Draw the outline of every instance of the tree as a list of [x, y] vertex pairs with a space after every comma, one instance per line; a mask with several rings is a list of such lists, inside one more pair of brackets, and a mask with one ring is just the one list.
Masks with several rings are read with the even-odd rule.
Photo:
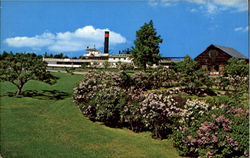
[[123, 49], [121, 52], [119, 49], [119, 54], [131, 54], [131, 51], [128, 47], [127, 49]]
[[242, 89], [248, 90], [249, 71], [249, 64], [247, 64], [245, 60], [239, 60], [235, 58], [232, 58], [228, 60], [228, 64], [225, 68], [225, 72], [228, 77], [230, 85], [233, 86], [233, 87], [236, 93], [239, 90], [244, 90]]
[[58, 58], [61, 59], [63, 58], [63, 53], [58, 53], [60, 54], [56, 54], [55, 53], [54, 58]]
[[25, 83], [26, 83], [30, 80], [35, 80], [42, 81], [46, 83], [51, 84], [55, 83], [57, 78], [46, 71], [47, 66], [46, 62], [42, 60], [42, 56], [37, 56], [36, 54], [32, 53], [33, 54], [27, 53], [28, 54], [21, 53], [17, 53], [14, 55], [10, 53], [4, 59], [0, 61], [1, 68], [0, 69], [0, 77], [1, 81], [8, 81], [12, 83], [16, 86], [18, 90], [17, 89], [16, 95], [20, 95], [23, 87]]
[[180, 77], [180, 81], [181, 85], [189, 89], [192, 93], [196, 93], [199, 88], [205, 84], [208, 89], [212, 84], [212, 82], [208, 76], [208, 74], [205, 69], [200, 69], [198, 66], [197, 62], [191, 59], [191, 57], [187, 56], [185, 56], [184, 61], [178, 63], [175, 67], [176, 71], [178, 72]]
[[160, 35], [156, 35], [157, 33], [154, 27], [153, 28], [153, 23], [151, 19], [150, 22], [147, 24], [146, 22], [136, 33], [136, 40], [134, 41], [135, 47], [132, 47], [132, 55], [134, 59], [133, 61], [138, 65], [141, 66], [146, 70], [146, 66], [147, 64], [151, 65], [155, 63], [157, 64], [161, 57], [160, 58], [159, 51], [159, 43], [162, 43], [163, 40], [161, 39]]

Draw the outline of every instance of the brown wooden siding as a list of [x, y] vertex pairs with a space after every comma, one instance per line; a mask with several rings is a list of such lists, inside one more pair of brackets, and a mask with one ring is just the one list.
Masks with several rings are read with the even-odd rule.
[[205, 51], [195, 58], [195, 61], [197, 61], [199, 66], [206, 65], [209, 67], [219, 65], [217, 66], [222, 65], [227, 65], [227, 60], [231, 58], [231, 56], [219, 49], [212, 46], [208, 47]]

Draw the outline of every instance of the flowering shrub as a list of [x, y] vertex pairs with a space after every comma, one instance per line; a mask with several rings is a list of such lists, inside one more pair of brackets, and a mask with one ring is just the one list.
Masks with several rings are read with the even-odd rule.
[[74, 88], [73, 96], [73, 100], [76, 104], [81, 105], [79, 104], [87, 103], [95, 97], [97, 92], [98, 92], [102, 89], [113, 87], [119, 87], [127, 89], [130, 85], [131, 80], [129, 76], [123, 71], [119, 72], [121, 73], [109, 72], [105, 72], [89, 71], [91, 72], [87, 73], [83, 80], [83, 81], [80, 82], [79, 85]]
[[95, 113], [95, 117], [94, 119], [98, 121], [103, 122], [107, 125], [114, 127], [115, 126], [120, 126], [122, 122], [121, 123], [120, 116], [120, 112], [124, 107], [127, 103], [126, 95], [125, 90], [118, 87], [111, 87], [109, 88], [103, 89], [98, 92], [93, 102], [90, 102], [89, 104], [92, 108], [96, 108], [94, 109]]
[[207, 103], [197, 100], [187, 100], [186, 104], [185, 104], [181, 114], [182, 118], [178, 121], [181, 123], [185, 125], [186, 126], [192, 126], [196, 124], [197, 124], [197, 118], [199, 118], [203, 116], [203, 114], [206, 114], [209, 109], [209, 105]]
[[73, 101], [78, 104], [84, 115], [88, 116], [91, 120], [95, 120], [102, 121], [110, 125], [110, 118], [115, 117], [109, 115], [119, 115], [112, 111], [105, 111], [106, 108], [111, 109], [121, 104], [119, 102], [125, 95], [125, 90], [129, 85], [130, 81], [130, 77], [123, 71], [119, 73], [109, 72], [101, 72], [91, 71], [84, 77], [83, 81], [79, 83], [79, 85], [74, 88]]
[[162, 68], [156, 68], [158, 69], [153, 69], [153, 71], [151, 72], [140, 72], [136, 73], [132, 76], [133, 84], [134, 87], [140, 89], [146, 90], [151, 89], [156, 89], [162, 87], [167, 87], [172, 85], [173, 83], [173, 79], [175, 78], [174, 74], [175, 74], [173, 70], [172, 69]]
[[178, 149], [181, 155], [187, 155], [196, 157], [200, 156], [201, 157], [223, 157], [244, 156], [248, 156], [249, 152], [248, 146], [249, 137], [248, 139], [249, 130], [248, 115], [244, 113], [242, 108], [232, 108], [228, 106], [223, 106], [225, 107], [217, 108], [208, 113], [210, 117], [204, 115], [198, 118], [196, 124], [186, 124], [179, 128], [176, 132], [174, 136], [174, 144]]
[[158, 68], [154, 71], [151, 74], [152, 84], [152, 88], [153, 88], [157, 89], [155, 88], [166, 87], [171, 86], [173, 84], [172, 81], [175, 77], [174, 75], [175, 75], [174, 71], [171, 69], [166, 68], [162, 67], [164, 68]]
[[161, 139], [166, 138], [167, 134], [172, 132], [172, 128], [176, 126], [177, 121], [180, 115], [182, 109], [177, 106], [177, 101], [176, 103], [172, 96], [167, 96], [161, 93], [149, 93], [145, 95], [145, 99], [141, 102], [140, 109], [141, 114], [142, 116], [142, 120], [146, 128], [152, 130], [154, 136]]
[[128, 91], [127, 96], [128, 94], [128, 104], [123, 107], [125, 108], [121, 110], [121, 120], [126, 124], [127, 124], [130, 129], [136, 132], [139, 132], [146, 129], [142, 121], [143, 118], [142, 117], [140, 109], [140, 104], [145, 98], [145, 92], [140, 89], [130, 88]]
[[151, 73], [139, 72], [137, 73], [136, 73], [132, 75], [133, 85], [135, 88], [144, 90], [151, 89], [152, 87], [152, 78], [150, 74]]
[[94, 96], [95, 98], [96, 93], [100, 88], [100, 86], [101, 82], [97, 80], [101, 77], [101, 75], [100, 73], [96, 73], [90, 72], [84, 77], [83, 81], [78, 84], [73, 90], [73, 100], [76, 104], [80, 105], [84, 103], [88, 103]]
[[[131, 129], [137, 132], [144, 130], [149, 130], [153, 132], [153, 137], [163, 139], [168, 135], [166, 134], [172, 133], [174, 127], [178, 126], [179, 122], [177, 121], [181, 116], [183, 110], [179, 103], [176, 100], [177, 97], [173, 97], [163, 92], [156, 92], [146, 93], [140, 89], [141, 90], [131, 88], [128, 92], [128, 104], [124, 106], [124, 108], [121, 112], [121, 117], [124, 122], [128, 124]], [[186, 101], [184, 98], [184, 105]]]

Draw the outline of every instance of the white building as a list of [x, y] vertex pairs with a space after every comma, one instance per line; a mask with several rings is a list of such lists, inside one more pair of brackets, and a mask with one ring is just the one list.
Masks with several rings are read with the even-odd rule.
[[132, 63], [131, 56], [130, 54], [125, 54], [111, 55], [107, 53], [102, 54], [101, 51], [94, 48], [87, 48], [86, 50], [86, 54], [79, 59], [65, 59], [47, 58], [42, 59], [47, 62], [49, 67], [82, 67], [80, 66], [84, 64], [87, 65], [89, 67], [93, 66], [97, 67], [101, 67], [105, 66], [102, 64], [106, 62], [110, 63], [111, 68], [112, 67], [116, 67], [118, 63], [128, 63], [128, 64]]

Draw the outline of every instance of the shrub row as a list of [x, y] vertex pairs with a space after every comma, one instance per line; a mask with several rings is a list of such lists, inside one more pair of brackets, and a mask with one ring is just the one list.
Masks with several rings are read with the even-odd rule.
[[[154, 74], [150, 76], [146, 74], [138, 73], [131, 77], [123, 71], [119, 73], [109, 72], [92, 72], [86, 75], [83, 81], [76, 87], [74, 89], [73, 99], [75, 103], [79, 105], [84, 115], [88, 116], [92, 121], [100, 121], [110, 126], [125, 126], [137, 132], [148, 130], [152, 131], [154, 137], [163, 139], [170, 133], [172, 133], [174, 128], [178, 126], [181, 117], [185, 117], [186, 113], [190, 108], [189, 104], [185, 106], [186, 100], [177, 96], [174, 97], [169, 94], [179, 93], [179, 89], [175, 89], [167, 92], [154, 92], [148, 93], [143, 90], [150, 88], [149, 85], [151, 86], [149, 77], [153, 76], [158, 80], [162, 76]], [[191, 104], [191, 100], [187, 102]], [[98, 79], [102, 78], [102, 80]]]
[[[131, 76], [122, 71], [120, 73], [108, 72], [92, 72], [88, 73], [80, 84], [74, 88], [73, 99], [76, 104], [78, 104], [84, 115], [95, 121], [99, 121], [109, 126], [116, 127], [126, 127], [136, 132], [148, 130], [152, 132], [153, 137], [162, 139], [172, 134], [175, 146], [179, 151], [181, 155], [197, 157], [221, 157], [248, 156], [249, 152], [248, 145], [249, 124], [248, 119], [248, 112], [242, 108], [242, 105], [225, 97], [218, 100], [211, 100], [210, 105], [202, 101], [185, 99], [177, 95], [172, 96], [172, 94], [180, 93], [180, 89], [175, 89], [170, 91], [150, 92], [144, 91], [153, 87], [158, 87], [164, 85], [164, 82], [171, 80], [170, 75], [163, 79], [158, 86], [151, 83], [157, 80], [161, 81], [161, 73], [156, 72], [151, 74], [143, 73], [137, 73]], [[172, 73], [168, 71], [165, 73], [169, 74]]]

